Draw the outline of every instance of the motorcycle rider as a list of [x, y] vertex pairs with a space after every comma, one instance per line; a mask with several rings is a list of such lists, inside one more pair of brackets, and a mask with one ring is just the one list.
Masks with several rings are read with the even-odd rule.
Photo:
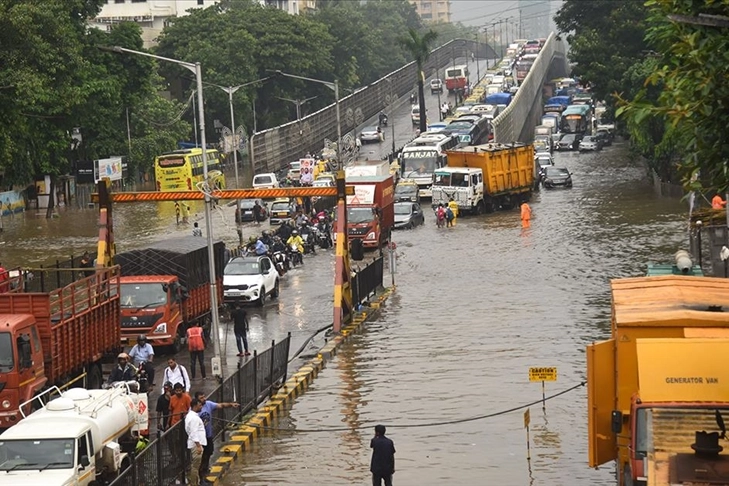
[[303, 255], [304, 247], [304, 242], [297, 230], [293, 230], [289, 238], [286, 243], [288, 246], [295, 245], [298, 251]]
[[387, 125], [387, 116], [382, 110], [379, 114], [379, 124], [383, 126]]
[[137, 370], [129, 361], [129, 354], [122, 352], [117, 356], [117, 365], [110, 374], [107, 383], [110, 384], [117, 382], [131, 381], [135, 379]]
[[255, 254], [258, 256], [266, 255], [267, 254], [269, 249], [267, 245], [263, 243], [262, 238], [259, 237], [256, 241], [255, 246]]
[[147, 377], [149, 386], [153, 386], [154, 384], [155, 371], [152, 363], [154, 358], [154, 350], [151, 344], [147, 343], [147, 338], [144, 334], [140, 334], [137, 339], [137, 344], [130, 349], [129, 356], [136, 367], [144, 372]]
[[264, 230], [262, 233], [261, 241], [267, 246], [270, 248], [273, 244], [273, 238], [268, 230]]

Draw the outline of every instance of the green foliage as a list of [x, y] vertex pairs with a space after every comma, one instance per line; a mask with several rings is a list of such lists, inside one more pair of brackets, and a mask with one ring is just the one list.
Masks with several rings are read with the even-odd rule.
[[413, 28], [409, 28], [407, 36], [402, 36], [399, 41], [408, 51], [417, 65], [417, 80], [419, 99], [420, 118], [419, 127], [421, 133], [427, 131], [427, 120], [424, 93], [424, 78], [423, 67], [429, 56], [433, 44], [439, 35], [434, 30], [429, 30], [421, 35]]

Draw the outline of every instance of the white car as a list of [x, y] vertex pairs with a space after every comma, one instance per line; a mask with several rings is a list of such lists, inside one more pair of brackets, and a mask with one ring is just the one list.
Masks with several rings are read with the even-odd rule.
[[380, 142], [384, 141], [384, 133], [379, 127], [375, 126], [366, 127], [361, 131], [360, 135], [360, 139], [362, 143], [373, 142]]
[[258, 174], [253, 177], [252, 184], [252, 189], [271, 189], [279, 187], [279, 183], [274, 173], [261, 173], [263, 174]]
[[223, 277], [224, 303], [241, 302], [254, 302], [259, 306], [263, 306], [267, 297], [275, 298], [279, 297], [279, 276], [270, 258], [266, 256], [252, 256], [248, 257], [236, 257], [230, 260], [225, 267]]

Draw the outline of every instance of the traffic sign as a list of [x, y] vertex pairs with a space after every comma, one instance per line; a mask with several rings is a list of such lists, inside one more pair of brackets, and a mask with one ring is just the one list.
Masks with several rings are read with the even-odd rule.
[[529, 367], [529, 378], [530, 382], [549, 381], [557, 381], [557, 367]]

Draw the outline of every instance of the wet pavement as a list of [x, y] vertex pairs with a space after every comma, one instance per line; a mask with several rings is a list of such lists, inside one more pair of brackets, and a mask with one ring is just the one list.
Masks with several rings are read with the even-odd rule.
[[[389, 299], [380, 318], [342, 348], [303, 396], [299, 397], [280, 427], [292, 429], [257, 441], [253, 450], [231, 468], [223, 482], [228, 486], [369, 484], [369, 441], [374, 423], [386, 424], [397, 448], [395, 482], [398, 486], [448, 484], [471, 485], [577, 484], [614, 485], [613, 467], [587, 468], [586, 393], [584, 387], [547, 402], [544, 414], [540, 405], [531, 406], [531, 463], [527, 462], [522, 410], [468, 423], [457, 421], [506, 410], [541, 398], [541, 384], [528, 382], [528, 367], [557, 366], [558, 382], [546, 384], [547, 395], [572, 387], [585, 379], [584, 345], [609, 336], [610, 316], [609, 278], [643, 275], [648, 263], [670, 262], [675, 250], [686, 247], [686, 208], [677, 200], [655, 197], [643, 166], [631, 159], [624, 141], [595, 154], [556, 153], [556, 163], [573, 171], [574, 189], [544, 191], [534, 195], [532, 228], [521, 229], [518, 210], [459, 219], [455, 228], [437, 230], [430, 212], [426, 212], [426, 226], [394, 234], [398, 255], [397, 290]], [[403, 426], [456, 421], [454, 424], [417, 427]]]

